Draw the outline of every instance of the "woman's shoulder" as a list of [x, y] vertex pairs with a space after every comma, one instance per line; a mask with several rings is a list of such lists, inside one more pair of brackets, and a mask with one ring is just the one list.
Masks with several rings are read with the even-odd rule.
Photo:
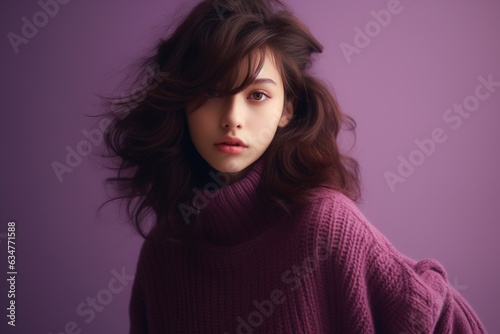
[[314, 189], [311, 200], [303, 207], [302, 216], [305, 221], [309, 231], [313, 228], [314, 232], [310, 234], [336, 247], [349, 247], [353, 244], [362, 244], [366, 247], [372, 247], [369, 245], [380, 244], [386, 246], [390, 243], [381, 233], [365, 216], [354, 201], [340, 191], [335, 189], [324, 187], [319, 187]]
[[311, 234], [328, 246], [340, 258], [339, 263], [343, 263], [347, 265], [367, 263], [388, 263], [382, 259], [390, 258], [404, 267], [407, 263], [406, 257], [402, 256], [390, 242], [361, 211], [355, 202], [340, 191], [334, 189], [322, 187], [317, 189], [313, 199], [309, 205], [313, 211], [317, 212], [317, 218], [309, 222], [309, 227], [314, 228], [315, 232]]
[[327, 187], [317, 187], [311, 191], [311, 199], [307, 206], [309, 210], [318, 211], [321, 213], [320, 215], [323, 220], [332, 221], [330, 220], [354, 219], [358, 221], [362, 221], [367, 222], [367, 220], [354, 201], [339, 190]]

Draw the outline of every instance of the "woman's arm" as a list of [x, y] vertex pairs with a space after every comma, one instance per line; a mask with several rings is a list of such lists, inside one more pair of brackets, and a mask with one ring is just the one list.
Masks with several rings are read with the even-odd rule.
[[344, 328], [361, 332], [392, 333], [400, 334], [413, 333], [487, 333], [478, 317], [464, 298], [450, 285], [444, 268], [435, 260], [414, 261], [398, 252], [395, 248], [359, 211], [353, 203], [343, 196], [333, 195], [333, 201], [326, 205], [324, 222], [328, 224], [330, 244], [336, 246], [332, 249], [334, 282], [332, 299], [336, 312], [340, 312]]

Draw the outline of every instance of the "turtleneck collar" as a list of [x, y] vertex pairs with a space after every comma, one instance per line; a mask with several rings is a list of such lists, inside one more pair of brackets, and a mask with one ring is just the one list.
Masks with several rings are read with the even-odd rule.
[[[262, 158], [254, 164], [252, 169], [241, 179], [231, 184], [215, 190], [198, 189], [199, 193], [199, 202], [193, 204], [198, 210], [196, 221], [198, 231], [202, 234], [202, 238], [211, 243], [223, 246], [234, 246], [250, 240], [258, 236], [270, 227], [275, 219], [270, 218], [268, 207], [263, 200], [258, 194], [257, 189], [260, 182], [264, 165]], [[211, 177], [218, 177], [214, 173]]]

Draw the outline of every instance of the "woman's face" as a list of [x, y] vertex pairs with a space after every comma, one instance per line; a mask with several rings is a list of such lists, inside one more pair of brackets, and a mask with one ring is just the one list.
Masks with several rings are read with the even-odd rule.
[[192, 142], [201, 156], [215, 169], [228, 175], [232, 183], [245, 175], [251, 165], [262, 156], [270, 144], [278, 128], [286, 125], [292, 117], [293, 112], [291, 103], [284, 103], [284, 90], [281, 76], [274, 63], [274, 58], [268, 52], [261, 70], [253, 83], [245, 89], [234, 95], [210, 98], [194, 111], [189, 104], [186, 108], [187, 121]]

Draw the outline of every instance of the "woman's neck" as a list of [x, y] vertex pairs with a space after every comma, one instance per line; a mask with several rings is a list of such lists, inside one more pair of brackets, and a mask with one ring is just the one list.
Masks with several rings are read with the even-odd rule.
[[217, 171], [217, 174], [218, 173], [224, 177], [229, 180], [228, 186], [229, 185], [230, 185], [241, 180], [246, 177], [249, 172], [254, 168], [255, 164], [259, 162], [260, 160], [260, 159], [254, 162], [244, 169], [238, 172], [223, 172]]

